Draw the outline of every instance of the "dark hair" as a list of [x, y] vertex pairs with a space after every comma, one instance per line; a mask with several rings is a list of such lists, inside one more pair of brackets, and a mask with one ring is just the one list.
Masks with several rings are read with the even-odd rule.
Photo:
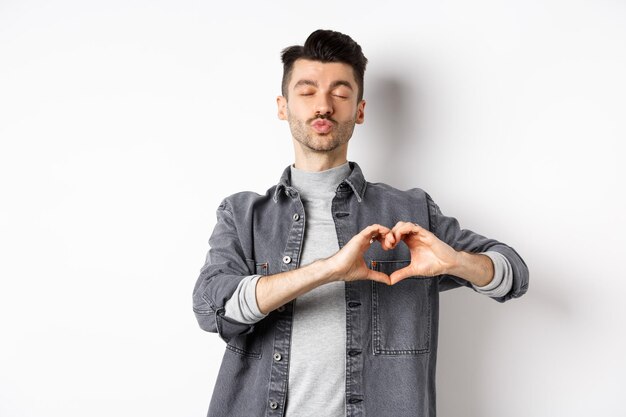
[[363, 99], [364, 75], [367, 62], [367, 58], [363, 55], [361, 47], [349, 36], [336, 31], [319, 29], [311, 33], [305, 42], [304, 46], [296, 45], [288, 47], [283, 50], [281, 55], [283, 64], [282, 95], [286, 98], [294, 63], [298, 59], [305, 59], [323, 62], [338, 62], [347, 64], [352, 67], [358, 88], [358, 102]]

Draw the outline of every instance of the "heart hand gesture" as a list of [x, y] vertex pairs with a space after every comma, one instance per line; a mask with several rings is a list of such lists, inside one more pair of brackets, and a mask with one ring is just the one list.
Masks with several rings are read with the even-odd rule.
[[458, 263], [459, 253], [451, 247], [439, 239], [431, 232], [414, 223], [406, 222], [398, 222], [389, 233], [386, 234], [385, 239], [381, 242], [383, 249], [388, 250], [394, 249], [402, 240], [408, 247], [411, 254], [411, 262], [407, 267], [397, 270], [390, 275], [390, 284], [392, 285], [410, 276], [434, 276], [447, 273], [452, 270]]

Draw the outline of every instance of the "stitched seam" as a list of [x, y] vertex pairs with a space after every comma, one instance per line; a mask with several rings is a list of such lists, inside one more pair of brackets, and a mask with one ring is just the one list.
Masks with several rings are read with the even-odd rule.
[[233, 213], [228, 206], [228, 205], [225, 199], [220, 205], [218, 208], [218, 209], [227, 213], [232, 217], [233, 215]]
[[258, 359], [262, 358], [261, 357], [261, 353], [255, 353], [243, 350], [234, 346], [227, 344], [226, 347], [229, 351], [230, 350], [235, 353], [239, 354], [243, 356]]
[[194, 307], [193, 309], [194, 313], [202, 315], [209, 315], [214, 313], [215, 311], [209, 308], [210, 309], [202, 309], [196, 308]]
[[[432, 305], [430, 298], [430, 294], [432, 289], [432, 281], [430, 278], [426, 284], [427, 306], [427, 323], [425, 327], [426, 347], [422, 348], [406, 349], [383, 349], [381, 346], [381, 328], [379, 316], [378, 301], [378, 292], [376, 282], [372, 281], [372, 306], [373, 344], [373, 350], [375, 355], [412, 355], [430, 353], [431, 335], [431, 327]], [[380, 272], [382, 263], [388, 264], [393, 263], [411, 262], [409, 261], [402, 261], [393, 260], [389, 261], [370, 261], [371, 269]]]
[[214, 312], [217, 310], [214, 304], [215, 303], [212, 303], [206, 294], [202, 294], [202, 299], [208, 304], [210, 309]]

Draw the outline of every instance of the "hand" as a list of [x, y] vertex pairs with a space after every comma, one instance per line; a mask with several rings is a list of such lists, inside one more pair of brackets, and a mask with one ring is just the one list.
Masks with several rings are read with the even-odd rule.
[[332, 280], [352, 281], [359, 280], [374, 280], [389, 285], [390, 283], [390, 277], [382, 272], [375, 271], [367, 267], [363, 257], [364, 253], [368, 250], [371, 244], [375, 241], [383, 243], [389, 235], [390, 229], [380, 225], [374, 224], [364, 229], [356, 235], [339, 251], [334, 255], [326, 260], [331, 264], [332, 272]]
[[399, 242], [404, 241], [411, 253], [411, 260], [410, 265], [394, 272], [390, 276], [390, 284], [392, 285], [410, 276], [434, 276], [446, 273], [454, 268], [458, 263], [458, 252], [442, 241], [429, 231], [414, 223], [406, 222], [398, 222], [386, 235], [384, 241], [381, 242], [383, 249], [388, 250], [395, 248]]

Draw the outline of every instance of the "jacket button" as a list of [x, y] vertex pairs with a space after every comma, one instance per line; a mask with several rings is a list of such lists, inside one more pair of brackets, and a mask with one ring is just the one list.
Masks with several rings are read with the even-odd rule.
[[283, 257], [283, 261], [286, 265], [287, 264], [291, 263], [291, 257], [287, 256], [286, 256]]
[[280, 361], [282, 359], [282, 355], [280, 353], [276, 352], [277, 353], [274, 353], [273, 357], [275, 361]]
[[294, 213], [292, 217], [294, 221], [298, 221], [300, 217], [298, 213]]
[[283, 304], [281, 307], [280, 305], [277, 309], [278, 312], [283, 312], [287, 309], [286, 308]]
[[278, 408], [278, 403], [274, 401], [270, 401], [269, 405], [272, 410], [274, 410]]

